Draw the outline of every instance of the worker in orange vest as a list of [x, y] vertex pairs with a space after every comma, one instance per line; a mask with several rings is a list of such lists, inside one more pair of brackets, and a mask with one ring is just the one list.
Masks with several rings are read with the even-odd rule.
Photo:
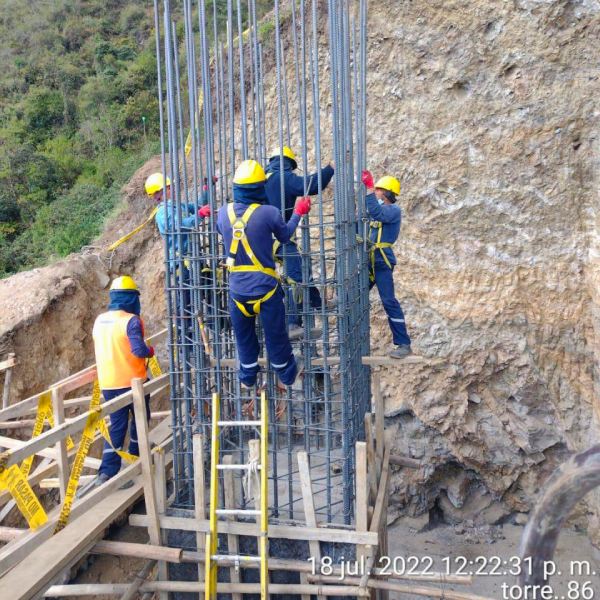
[[[131, 390], [131, 380], [135, 378], [147, 379], [147, 368], [146, 361], [154, 355], [153, 346], [147, 346], [144, 340], [144, 325], [140, 315], [141, 310], [138, 287], [130, 276], [120, 276], [111, 283], [108, 311], [98, 316], [93, 327], [93, 334], [98, 380], [104, 401], [108, 401]], [[118, 473], [121, 466], [121, 458], [115, 450], [122, 450], [131, 414], [130, 438], [128, 452], [138, 457], [139, 451], [135, 420], [133, 416], [133, 403], [110, 414], [110, 435], [112, 446], [105, 441], [100, 468], [96, 477], [86, 491], [102, 484]], [[145, 396], [148, 419], [150, 414], [149, 396]]]

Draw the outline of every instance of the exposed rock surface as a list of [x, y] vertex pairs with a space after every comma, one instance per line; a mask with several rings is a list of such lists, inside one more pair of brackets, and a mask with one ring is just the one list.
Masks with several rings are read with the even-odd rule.
[[[446, 360], [439, 365], [400, 366], [383, 372], [386, 407], [396, 451], [421, 459], [427, 465], [418, 472], [405, 470], [392, 481], [391, 514], [430, 515], [450, 522], [497, 523], [528, 510], [542, 482], [568, 452], [586, 447], [597, 438], [595, 393], [600, 279], [598, 224], [598, 65], [600, 30], [600, 3], [593, 1], [516, 0], [512, 2], [435, 0], [428, 2], [387, 0], [369, 3], [369, 167], [378, 175], [388, 172], [401, 176], [404, 219], [395, 279], [417, 353]], [[90, 362], [92, 320], [106, 303], [108, 274], [130, 272], [140, 283], [150, 331], [157, 328], [164, 313], [161, 243], [151, 226], [116, 252], [110, 269], [94, 256], [78, 257], [0, 282], [0, 340], [3, 351], [16, 351], [20, 360], [13, 382], [19, 398]], [[101, 240], [110, 242], [139, 223], [150, 210], [141, 191], [144, 178], [159, 167], [156, 160], [139, 171], [125, 191], [126, 209]], [[373, 354], [385, 352], [391, 343], [386, 319], [375, 291], [373, 299]], [[274, 110], [273, 72], [265, 85], [267, 110]], [[322, 86], [323, 128], [328, 126], [327, 86]], [[600, 506], [594, 499], [584, 511]], [[297, 146], [297, 128], [291, 134]]]

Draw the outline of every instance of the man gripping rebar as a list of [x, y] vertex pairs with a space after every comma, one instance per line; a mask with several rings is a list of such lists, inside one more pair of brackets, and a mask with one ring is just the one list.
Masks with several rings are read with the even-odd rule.
[[293, 385], [298, 371], [287, 331], [284, 296], [275, 267], [273, 252], [273, 237], [284, 245], [289, 241], [303, 216], [310, 212], [310, 198], [299, 198], [287, 224], [284, 220], [279, 210], [268, 204], [265, 188], [266, 176], [260, 164], [253, 160], [246, 160], [239, 165], [233, 179], [233, 202], [221, 207], [218, 214], [217, 229], [223, 238], [230, 275], [229, 310], [235, 335], [240, 364], [239, 379], [244, 386], [250, 387], [255, 384], [259, 370], [258, 357], [260, 349], [255, 327], [255, 318], [259, 314], [263, 326], [268, 359], [284, 385]]
[[401, 208], [396, 204], [397, 197], [400, 193], [400, 182], [396, 178], [389, 176], [382, 177], [374, 184], [373, 175], [368, 171], [362, 171], [362, 182], [367, 187], [366, 205], [367, 211], [371, 220], [369, 226], [370, 266], [370, 289], [376, 284], [384, 309], [387, 314], [395, 348], [390, 353], [390, 357], [400, 359], [411, 354], [411, 341], [408, 335], [403, 311], [399, 302], [395, 296], [393, 277], [393, 271], [397, 261], [392, 248], [399, 236], [401, 223]]
[[[308, 184], [306, 190], [303, 178], [294, 173], [297, 168], [297, 160], [293, 152], [287, 145], [281, 149], [278, 147], [272, 150], [266, 171], [267, 175], [266, 191], [269, 204], [281, 210], [286, 222], [292, 218], [297, 197], [318, 195], [319, 189], [319, 176], [322, 190], [327, 187], [334, 175], [334, 169], [331, 163], [319, 171], [305, 177]], [[284, 262], [284, 272], [294, 288], [296, 283], [303, 283], [302, 262], [296, 241], [291, 239], [287, 244], [276, 244], [276, 257]], [[303, 334], [301, 314], [302, 310], [302, 290], [296, 290], [292, 295], [292, 300], [295, 306], [290, 312], [288, 316], [291, 337], [299, 337]], [[321, 296], [317, 287], [309, 286], [309, 300], [312, 308], [320, 308], [322, 304]], [[282, 210], [281, 182], [283, 178], [283, 208]]]
[[[154, 348], [146, 345], [144, 338], [144, 325], [141, 317], [140, 292], [134, 280], [128, 276], [120, 276], [111, 283], [109, 309], [98, 316], [94, 324], [93, 335], [98, 381], [104, 401], [108, 401], [130, 390], [132, 379], [137, 378], [147, 379], [146, 359], [154, 357]], [[105, 441], [102, 458], [97, 477], [90, 484], [81, 490], [79, 496], [102, 484], [117, 474], [121, 466], [121, 458], [116, 451], [122, 451], [131, 414], [130, 435], [128, 453], [138, 457], [139, 451], [135, 419], [133, 415], [133, 404], [129, 404], [111, 414], [109, 431], [112, 445]], [[150, 418], [149, 396], [145, 396], [148, 419]]]

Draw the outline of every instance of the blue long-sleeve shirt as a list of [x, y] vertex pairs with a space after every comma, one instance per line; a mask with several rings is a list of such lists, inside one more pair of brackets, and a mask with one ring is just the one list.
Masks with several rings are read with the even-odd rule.
[[[250, 247], [255, 256], [262, 265], [267, 268], [275, 269], [275, 263], [273, 255], [273, 237], [282, 243], [288, 242], [299, 224], [300, 216], [294, 213], [286, 225], [279, 210], [272, 206], [264, 204], [256, 209], [248, 221], [245, 231]], [[273, 288], [276, 282], [273, 277], [261, 272], [233, 272], [230, 276], [230, 292], [237, 297], [258, 297], [265, 294]], [[251, 186], [234, 186], [234, 211], [237, 217], [241, 217], [251, 204], [264, 198], [264, 185], [258, 189]], [[228, 214], [228, 204], [219, 209], [217, 221], [217, 230], [222, 235], [226, 254], [228, 254], [231, 246], [232, 236], [232, 228]], [[235, 265], [253, 265], [240, 242], [238, 247]]]
[[140, 317], [134, 315], [127, 324], [126, 331], [132, 353], [139, 358], [148, 358], [151, 354], [151, 350], [145, 343], [142, 323]]
[[[182, 205], [182, 218], [181, 222], [182, 236], [182, 253], [187, 254], [189, 234], [185, 231], [190, 231], [194, 228], [196, 221], [196, 210], [194, 205], [190, 203]], [[163, 240], [168, 230], [174, 230], [170, 222], [171, 216], [171, 211], [176, 210], [172, 205], [170, 200], [161, 202], [155, 215], [155, 222]], [[179, 240], [177, 235], [174, 235], [175, 250], [179, 252]]]
[[[368, 214], [372, 222], [381, 223], [381, 237], [379, 241], [385, 243], [395, 243], [399, 236], [401, 224], [401, 208], [396, 204], [379, 204], [375, 194], [371, 193], [366, 196], [366, 206]], [[369, 230], [369, 238], [372, 243], [376, 243], [378, 240], [379, 227], [370, 225]], [[391, 247], [387, 247], [382, 249], [391, 265], [395, 265], [397, 261]], [[380, 250], [374, 250], [375, 262], [385, 263]]]
[[[283, 162], [284, 172], [283, 176], [284, 182], [284, 202], [285, 206], [284, 217], [287, 222], [292, 216], [295, 203], [298, 197], [306, 195], [313, 196], [318, 194], [318, 172], [312, 173], [306, 177], [306, 182], [310, 184], [306, 193], [304, 187], [304, 179], [293, 172], [294, 163], [285, 156]], [[267, 176], [266, 191], [269, 204], [281, 210], [281, 166], [279, 157], [274, 157], [269, 163], [266, 170]], [[334, 169], [329, 165], [320, 170], [321, 176], [322, 189], [325, 189], [330, 182], [334, 175]]]

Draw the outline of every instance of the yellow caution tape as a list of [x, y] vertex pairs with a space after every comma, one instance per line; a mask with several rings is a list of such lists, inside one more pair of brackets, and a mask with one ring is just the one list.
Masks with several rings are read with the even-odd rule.
[[[134, 462], [138, 457], [122, 450], [118, 450], [113, 446], [109, 431], [104, 418], [98, 419], [97, 427], [101, 435], [115, 452], [124, 460], [130, 463]], [[94, 410], [100, 408], [100, 402], [101, 394], [98, 380], [95, 380], [93, 388], [92, 398], [89, 409]]]
[[136, 234], [143, 229], [146, 225], [152, 221], [157, 212], [159, 207], [157, 205], [151, 212], [149, 216], [143, 223], [127, 234], [115, 242], [108, 246], [108, 251], [112, 251], [122, 244], [127, 241]]
[[84, 462], [89, 450], [99, 423], [102, 420], [99, 411], [92, 411], [88, 417], [86, 423], [73, 464], [66, 491], [65, 497], [54, 533], [57, 533], [65, 527], [68, 521], [81, 474], [84, 466]]
[[15, 501], [19, 510], [27, 521], [31, 529], [35, 529], [47, 522], [48, 518], [45, 511], [20, 468], [16, 465], [13, 465], [7, 469], [3, 469], [0, 473], [0, 489], [7, 489]]
[[[34, 426], [31, 438], [32, 439], [40, 435], [42, 432], [45, 422], [47, 421], [52, 429], [55, 425], [52, 407], [51, 392], [48, 390], [40, 395]], [[31, 455], [24, 460], [20, 467], [22, 473], [26, 479], [29, 475], [34, 457], [34, 455]], [[74, 447], [74, 443], [70, 435], [67, 439], [67, 449], [70, 450]]]
[[148, 364], [151, 374], [153, 378], [156, 378], [163, 374], [159, 363], [156, 356], [154, 356], [149, 359]]

